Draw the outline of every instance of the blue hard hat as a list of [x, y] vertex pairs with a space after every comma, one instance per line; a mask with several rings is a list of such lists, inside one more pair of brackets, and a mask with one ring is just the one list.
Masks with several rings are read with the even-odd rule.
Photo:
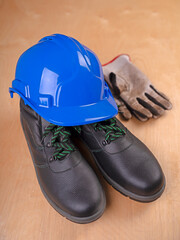
[[96, 55], [90, 49], [83, 45], [73, 38], [58, 34], [55, 34], [50, 36], [42, 38], [39, 42], [24, 52], [20, 57], [17, 64], [15, 76], [15, 80], [12, 81], [12, 86], [9, 90], [12, 98], [14, 92], [18, 93], [23, 100], [28, 105], [41, 116], [48, 121], [57, 125], [68, 126], [83, 125], [109, 119], [118, 113], [117, 107], [113, 97], [104, 79], [101, 65]]

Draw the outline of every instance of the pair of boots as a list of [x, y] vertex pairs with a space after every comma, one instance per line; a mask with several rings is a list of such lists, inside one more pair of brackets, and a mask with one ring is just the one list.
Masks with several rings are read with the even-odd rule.
[[68, 219], [74, 222], [81, 223], [89, 223], [99, 218], [104, 212], [106, 205], [106, 198], [102, 187], [96, 175], [84, 158], [72, 139], [81, 139], [85, 144], [93, 156], [96, 163], [99, 169], [108, 183], [121, 193], [135, 200], [143, 202], [150, 202], [160, 197], [165, 187], [165, 178], [161, 168], [155, 157], [146, 146], [129, 131], [115, 118], [100, 122], [76, 127], [65, 127], [52, 124], [48, 122], [27, 105], [26, 106], [21, 98], [20, 103], [20, 112], [21, 122], [28, 145], [30, 150], [39, 184], [44, 195], [53, 208]]

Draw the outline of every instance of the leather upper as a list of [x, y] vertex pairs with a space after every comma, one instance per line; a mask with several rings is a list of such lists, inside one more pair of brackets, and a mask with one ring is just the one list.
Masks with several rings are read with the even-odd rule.
[[90, 216], [99, 211], [104, 206], [105, 198], [103, 190], [95, 174], [78, 150], [71, 153], [61, 160], [57, 160], [49, 161], [54, 151], [54, 147], [49, 147], [48, 144], [51, 140], [52, 135], [50, 134], [43, 139], [43, 133], [45, 129], [49, 124], [49, 123], [41, 117], [33, 110], [29, 106], [25, 105], [22, 99], [20, 100], [21, 121], [25, 136], [32, 156], [36, 171], [37, 177], [43, 192], [59, 208], [73, 216], [82, 217]]
[[105, 140], [105, 131], [95, 131], [92, 125], [83, 125], [80, 135], [81, 138], [86, 144], [95, 158], [96, 161], [100, 167], [108, 176], [108, 177], [127, 190], [134, 193], [139, 195], [146, 196], [152, 195], [159, 191], [162, 187], [164, 183], [164, 176], [161, 168], [158, 162], [155, 157], [147, 147], [129, 131], [124, 127], [124, 125], [117, 120], [117, 125], [122, 128], [123, 128], [126, 133], [125, 135], [118, 138], [114, 141], [111, 141], [109, 144], [103, 145], [103, 141]]

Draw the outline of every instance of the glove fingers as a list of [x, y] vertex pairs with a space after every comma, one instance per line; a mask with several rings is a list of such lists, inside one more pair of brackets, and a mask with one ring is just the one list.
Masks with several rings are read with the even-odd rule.
[[136, 98], [128, 99], [128, 95], [127, 97], [125, 93], [124, 95], [123, 93], [121, 94], [124, 101], [127, 102], [127, 103], [131, 109], [140, 115], [142, 114], [141, 118], [142, 116], [143, 118], [145, 117], [150, 118], [152, 117], [152, 113], [147, 109], [140, 104], [137, 100]]
[[160, 94], [153, 86], [150, 86], [150, 92], [149, 90], [146, 94], [145, 92], [146, 97], [157, 105], [166, 110], [170, 110], [172, 108], [172, 104], [171, 103], [164, 94]]
[[[117, 106], [118, 106], [118, 110], [121, 115], [124, 119], [128, 120], [132, 118], [132, 114], [138, 119], [138, 120], [143, 121], [143, 122], [148, 120], [147, 116], [146, 116], [143, 114], [135, 110], [131, 109], [131, 111], [129, 110], [122, 100], [118, 99], [115, 99]], [[132, 113], [131, 112], [132, 110]]]
[[148, 118], [144, 115], [140, 113], [137, 111], [132, 111], [133, 115], [139, 120], [144, 122], [148, 120], [150, 118]]
[[124, 102], [119, 99], [115, 99], [116, 103], [118, 107], [118, 112], [122, 115], [124, 119], [128, 120], [132, 118], [132, 114], [131, 113], [128, 109], [124, 103]]
[[147, 97], [143, 96], [139, 97], [141, 98], [137, 98], [137, 100], [140, 104], [146, 108], [152, 113], [154, 119], [155, 118], [156, 118], [164, 114], [165, 110], [164, 112], [164, 109], [157, 105], [153, 102], [148, 99]]
[[131, 108], [129, 105], [128, 105], [131, 110], [131, 114], [133, 114], [138, 120], [143, 121], [143, 122], [148, 120], [149, 118], [144, 114], [143, 113]]
[[163, 93], [159, 91], [152, 85], [149, 86], [158, 94], [170, 102], [170, 99]]

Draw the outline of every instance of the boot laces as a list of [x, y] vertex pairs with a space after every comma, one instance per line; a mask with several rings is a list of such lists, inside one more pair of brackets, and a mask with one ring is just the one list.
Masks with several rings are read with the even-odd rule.
[[[105, 133], [105, 140], [103, 141], [104, 145], [109, 144], [110, 142], [115, 140], [120, 137], [125, 135], [126, 133], [124, 129], [117, 126], [116, 122], [116, 118], [112, 118], [101, 122], [90, 124], [95, 130], [96, 131], [102, 131], [102, 129]], [[73, 128], [79, 133], [81, 133], [81, 126], [76, 126], [74, 127]]]
[[51, 123], [50, 123], [48, 127], [45, 130], [43, 134], [43, 138], [45, 138], [51, 131], [53, 134], [53, 135], [51, 139], [51, 146], [54, 147], [55, 147], [55, 151], [53, 155], [53, 159], [56, 160], [60, 160], [62, 159], [72, 152], [73, 152], [76, 150], [75, 146], [71, 143], [69, 138], [71, 134], [68, 129], [62, 126], [55, 125]]
[[108, 143], [108, 145], [111, 141], [115, 141], [118, 138], [125, 135], [126, 133], [124, 129], [119, 127], [120, 126], [117, 126], [116, 122], [116, 118], [113, 118], [100, 122], [92, 124], [91, 124], [95, 130], [96, 131], [103, 131], [101, 130], [105, 131], [105, 142], [103, 143]]

